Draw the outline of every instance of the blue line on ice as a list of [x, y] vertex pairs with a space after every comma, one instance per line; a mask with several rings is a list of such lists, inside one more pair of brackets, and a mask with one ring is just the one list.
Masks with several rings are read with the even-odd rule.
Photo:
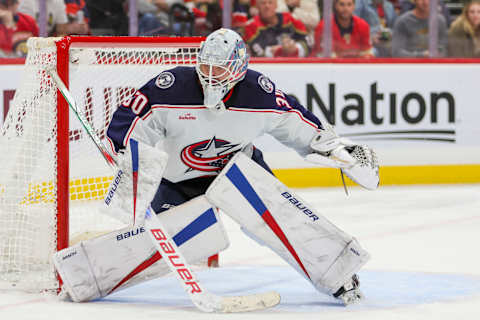
[[[367, 298], [362, 304], [343, 309], [345, 310], [357, 309], [375, 309], [447, 301], [480, 294], [480, 277], [456, 274], [413, 272], [379, 271], [366, 271], [359, 272], [362, 290]], [[237, 295], [274, 290], [278, 291], [282, 297], [282, 301], [277, 310], [296, 312], [312, 312], [335, 308], [343, 308], [339, 301], [316, 291], [310, 284], [291, 268], [286, 266], [248, 266], [243, 267], [224, 267], [216, 269], [196, 271], [200, 281], [213, 293], [225, 295]], [[100, 303], [104, 302], [147, 304], [153, 304], [166, 307], [190, 307], [193, 305], [174, 277], [166, 277], [147, 282], [118, 292], [98, 301]]]

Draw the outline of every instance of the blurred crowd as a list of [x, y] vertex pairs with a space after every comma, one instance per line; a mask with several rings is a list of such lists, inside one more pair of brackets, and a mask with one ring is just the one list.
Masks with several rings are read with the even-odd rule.
[[[435, 57], [480, 57], [480, 0], [463, 2], [448, 0], [438, 0], [435, 23], [429, 24], [430, 0], [332, 0], [332, 13], [327, 20], [323, 19], [323, 0], [136, 0], [136, 30], [140, 36], [203, 36], [221, 27], [224, 2], [231, 1], [232, 13], [228, 23], [245, 39], [252, 56], [257, 57], [384, 57], [432, 57], [429, 27], [436, 28], [437, 37]], [[81, 35], [129, 35], [130, 0], [46, 0], [46, 11], [41, 8], [40, 0], [0, 0], [0, 57], [17, 57], [26, 55], [26, 39], [40, 34], [39, 26], [44, 28], [43, 33], [48, 36]], [[326, 34], [325, 30], [331, 30], [331, 35]], [[47, 23], [40, 24], [41, 17]], [[330, 41], [323, 41], [326, 36]]]

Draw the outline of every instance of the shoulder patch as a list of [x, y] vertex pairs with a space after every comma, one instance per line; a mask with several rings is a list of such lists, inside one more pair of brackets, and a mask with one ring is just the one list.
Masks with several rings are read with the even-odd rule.
[[263, 90], [268, 93], [272, 93], [274, 89], [274, 85], [273, 84], [269, 78], [263, 75], [260, 75], [258, 78], [258, 83]]
[[175, 81], [175, 76], [170, 72], [166, 71], [161, 73], [160, 73], [155, 82], [156, 86], [160, 88], [161, 89], [166, 89], [172, 86]]

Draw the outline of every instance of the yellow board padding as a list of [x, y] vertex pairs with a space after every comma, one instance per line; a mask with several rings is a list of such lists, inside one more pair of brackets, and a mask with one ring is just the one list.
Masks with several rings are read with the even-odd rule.
[[51, 203], [55, 202], [54, 185], [52, 181], [48, 182], [43, 182], [35, 184], [31, 184], [28, 186], [27, 195], [20, 204], [48, 203]]
[[[103, 176], [99, 177], [94, 177], [74, 179], [69, 182], [69, 186], [70, 200], [74, 201], [77, 200], [87, 201], [92, 200], [99, 200], [103, 199], [113, 178], [113, 176]], [[21, 203], [23, 204], [46, 203], [51, 203], [55, 202], [54, 185], [52, 181], [48, 182], [43, 182], [30, 184], [27, 191], [27, 195]]]
[[[380, 185], [404, 185], [427, 184], [444, 184], [467, 183], [480, 183], [480, 164], [471, 164], [467, 165], [436, 165], [414, 166], [384, 166], [380, 167]], [[284, 183], [288, 186], [294, 188], [321, 187], [338, 187], [342, 185], [339, 169], [325, 168], [297, 168], [293, 169], [277, 169], [273, 170], [274, 174]], [[346, 185], [356, 185], [350, 179], [346, 178]]]
[[71, 180], [69, 184], [70, 194], [70, 200], [74, 201], [75, 200], [89, 201], [90, 200], [99, 200], [103, 199], [114, 176], [102, 176], [100, 177], [93, 177], [77, 179]]

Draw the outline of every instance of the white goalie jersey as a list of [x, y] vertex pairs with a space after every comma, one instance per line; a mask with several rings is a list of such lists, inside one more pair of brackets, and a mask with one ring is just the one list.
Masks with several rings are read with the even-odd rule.
[[170, 157], [163, 177], [174, 183], [199, 177], [217, 175], [235, 153], [245, 148], [256, 138], [267, 132], [284, 144], [294, 149], [303, 156], [311, 152], [310, 143], [322, 128], [321, 121], [294, 99], [275, 87], [272, 81], [260, 73], [248, 69], [244, 79], [232, 88], [223, 99], [227, 110], [221, 114], [214, 114], [204, 106], [202, 89], [194, 67], [178, 67], [161, 73], [137, 91], [133, 97], [118, 108], [114, 115], [107, 134], [112, 147], [116, 151], [123, 148], [132, 136], [153, 146], [160, 143]]

